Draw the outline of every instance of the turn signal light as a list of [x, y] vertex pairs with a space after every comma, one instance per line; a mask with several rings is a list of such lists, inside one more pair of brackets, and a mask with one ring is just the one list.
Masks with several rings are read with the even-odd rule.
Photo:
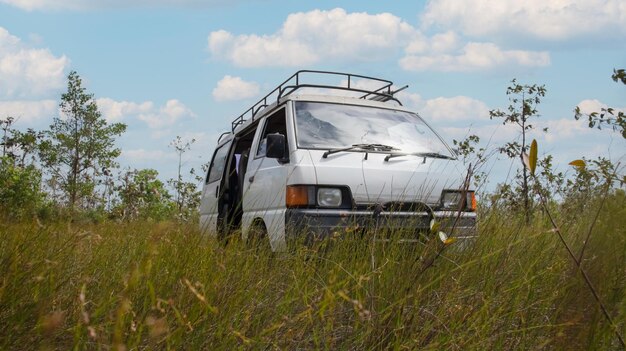
[[472, 191], [473, 192], [469, 192], [469, 194], [471, 198], [470, 204], [471, 204], [469, 208], [472, 211], [476, 211], [477, 207], [477, 202], [476, 197], [474, 192]]
[[292, 185], [286, 187], [286, 207], [298, 207], [312, 205], [310, 203], [315, 201], [315, 191], [314, 187], [310, 186], [302, 185]]

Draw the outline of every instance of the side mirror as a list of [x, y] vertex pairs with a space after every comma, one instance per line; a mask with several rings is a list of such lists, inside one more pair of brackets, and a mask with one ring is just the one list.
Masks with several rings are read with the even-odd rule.
[[286, 146], [286, 139], [284, 135], [277, 133], [268, 134], [266, 138], [267, 142], [266, 147], [266, 157], [271, 158], [275, 158], [279, 160], [279, 162], [286, 162], [286, 155], [287, 151]]

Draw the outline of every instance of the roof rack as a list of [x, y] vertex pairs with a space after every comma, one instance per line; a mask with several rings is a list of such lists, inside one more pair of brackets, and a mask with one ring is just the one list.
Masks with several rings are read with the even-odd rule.
[[[340, 90], [365, 94], [358, 98], [384, 102], [392, 100], [401, 105], [403, 104], [393, 95], [398, 92], [407, 88], [408, 85], [394, 91], [392, 88], [393, 82], [377, 78], [346, 73], [326, 71], [310, 70], [300, 70], [294, 74], [265, 96], [243, 113], [232, 121], [231, 126], [233, 133], [237, 127], [247, 121], [247, 114], [251, 120], [254, 120], [256, 114], [271, 103], [270, 97], [276, 94], [276, 102], [302, 88], [317, 88], [333, 90]], [[304, 81], [305, 75], [314, 75], [319, 78], [333, 76], [347, 79], [347, 85], [333, 85], [314, 83], [307, 83]], [[354, 78], [361, 80], [366, 80], [381, 86], [374, 89], [359, 87], [355, 87]]]

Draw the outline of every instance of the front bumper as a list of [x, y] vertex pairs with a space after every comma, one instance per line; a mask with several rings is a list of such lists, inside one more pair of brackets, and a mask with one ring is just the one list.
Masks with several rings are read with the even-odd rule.
[[[321, 209], [287, 209], [285, 217], [287, 239], [304, 239], [308, 242], [312, 239], [321, 239], [346, 232], [354, 232], [363, 233], [367, 230], [375, 230], [379, 233], [389, 235], [400, 233], [404, 239], [419, 239], [419, 234], [430, 231], [430, 221], [433, 217], [427, 212], [381, 212], [358, 210]], [[448, 236], [460, 239], [470, 239], [476, 237], [476, 212], [433, 211], [435, 219], [440, 225], [439, 230], [444, 231]]]

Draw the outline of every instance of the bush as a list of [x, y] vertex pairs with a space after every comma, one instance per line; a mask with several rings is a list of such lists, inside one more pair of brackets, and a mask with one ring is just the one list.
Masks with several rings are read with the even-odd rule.
[[15, 164], [11, 158], [7, 157], [0, 157], [0, 211], [4, 217], [15, 219], [27, 218], [35, 215], [44, 198], [44, 194], [41, 190], [41, 172], [33, 165], [20, 166]]

